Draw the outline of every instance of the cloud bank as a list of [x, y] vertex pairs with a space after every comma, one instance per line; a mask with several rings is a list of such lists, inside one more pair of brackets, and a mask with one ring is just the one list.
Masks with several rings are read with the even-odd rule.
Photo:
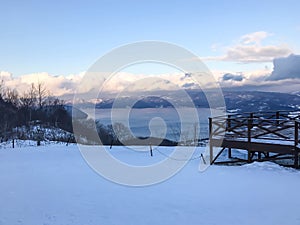
[[4, 71], [0, 71], [0, 78], [3, 82], [5, 87], [17, 90], [21, 94], [25, 92], [30, 88], [31, 84], [36, 84], [40, 83], [44, 85], [53, 95], [60, 96], [66, 94], [72, 94], [75, 90], [82, 77], [83, 74], [72, 75], [64, 76], [53, 76], [46, 72], [29, 74], [18, 77], [14, 77], [11, 73]]
[[[82, 79], [87, 73], [83, 73], [64, 76], [54, 76], [46, 72], [29, 74], [23, 75], [15, 78], [11, 73], [4, 71], [0, 71], [0, 78], [3, 82], [5, 87], [16, 90], [21, 94], [27, 91], [31, 86], [31, 84], [35, 84], [42, 83], [51, 93], [51, 94], [56, 96], [71, 95], [75, 93], [85, 93], [93, 90], [97, 91], [117, 93], [122, 91], [125, 89], [133, 91], [168, 90], [172, 90], [180, 88], [199, 88], [199, 86], [194, 82], [192, 77], [187, 76], [183, 73], [154, 75], [136, 74], [125, 72], [119, 72], [109, 79], [100, 79], [96, 81], [95, 80], [91, 80], [82, 85]], [[95, 75], [101, 77], [100, 73]]]
[[263, 41], [272, 35], [268, 33], [263, 31], [251, 33], [249, 34], [243, 35], [235, 45], [231, 46], [225, 48], [225, 54], [220, 56], [213, 56], [201, 58], [204, 60], [223, 61], [228, 61], [246, 63], [271, 62], [275, 58], [282, 57], [290, 55], [292, 51], [286, 44], [274, 45], [270, 45], [263, 44]]
[[273, 60], [274, 67], [273, 71], [269, 77], [266, 79], [272, 81], [288, 79], [300, 79], [300, 55], [295, 55], [291, 54], [290, 56], [286, 57], [278, 58]]
[[227, 73], [219, 74], [219, 79], [220, 83], [223, 88], [231, 89], [246, 90], [268, 91], [279, 92], [287, 92], [294, 93], [299, 92], [300, 82], [300, 55], [291, 55], [287, 57], [276, 58], [273, 62], [274, 66], [273, 70], [266, 70], [246, 72], [242, 74], [236, 74], [228, 72]]
[[[40, 73], [27, 74], [19, 77], [14, 77], [10, 72], [2, 71], [0, 77], [6, 87], [17, 90], [21, 94], [28, 90], [32, 84], [43, 83], [53, 96], [67, 96], [70, 100], [74, 93], [83, 94], [91, 90], [98, 93], [101, 89], [103, 93], [120, 93], [125, 91], [134, 92], [161, 90], [192, 89], [200, 88], [193, 78], [190, 74], [179, 73], [154, 75], [137, 74], [125, 72], [119, 72], [109, 79], [104, 79], [100, 82], [95, 82], [95, 80], [90, 80], [85, 87], [78, 89], [79, 86], [82, 86], [82, 79], [86, 73], [75, 74], [64, 76], [54, 76], [46, 72]], [[226, 89], [251, 90], [283, 92], [299, 92], [300, 82], [300, 55], [291, 54], [287, 57], [281, 57], [273, 60], [274, 67], [273, 70], [266, 68], [262, 70], [239, 73], [235, 71], [212, 71], [212, 72], [220, 86]], [[266, 35], [262, 33], [252, 36], [246, 36], [241, 39], [246, 43], [260, 42]], [[210, 88], [209, 82], [203, 88]]]

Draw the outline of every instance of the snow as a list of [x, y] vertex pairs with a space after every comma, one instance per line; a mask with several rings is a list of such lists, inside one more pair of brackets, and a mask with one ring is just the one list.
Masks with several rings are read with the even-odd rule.
[[[164, 182], [155, 185], [144, 187], [132, 187], [115, 184], [103, 178], [93, 171], [83, 159], [76, 145], [50, 144], [38, 147], [29, 146], [25, 143], [14, 149], [7, 147], [0, 148], [0, 199], [1, 203], [0, 214], [0, 225], [29, 225], [33, 224], [44, 225], [144, 225], [185, 225], [204, 224], [209, 225], [228, 224], [232, 225], [261, 224], [267, 225], [286, 224], [292, 225], [300, 224], [300, 197], [299, 193], [300, 181], [300, 171], [293, 169], [285, 168], [269, 162], [247, 164], [243, 166], [211, 166], [204, 172], [198, 172], [200, 159], [192, 160], [176, 175]], [[135, 151], [129, 150], [125, 147], [113, 147], [111, 151], [114, 157], [136, 165], [147, 165], [162, 160], [165, 156], [154, 150], [154, 156], [150, 157], [146, 146], [144, 151]], [[170, 147], [159, 147], [158, 150], [168, 155], [174, 150]], [[195, 156], [204, 150], [204, 148], [198, 148]]]
[[[294, 140], [280, 139], [275, 139], [259, 138], [251, 138], [251, 142], [254, 143], [263, 143], [270, 144], [285, 145], [294, 146], [295, 142]], [[248, 138], [236, 137], [233, 138], [233, 140], [238, 141], [242, 141], [247, 142], [248, 140]], [[300, 143], [299, 143], [296, 145], [300, 147]], [[220, 140], [223, 137], [219, 137]], [[229, 139], [230, 141], [230, 138], [226, 138]]]
[[14, 128], [14, 132], [16, 133], [18, 137], [22, 137], [23, 139], [32, 140], [36, 140], [39, 135], [41, 135], [43, 140], [51, 141], [55, 141], [59, 140], [62, 141], [66, 141], [73, 137], [73, 134], [70, 133], [57, 127], [46, 127], [39, 125], [33, 125], [29, 127], [23, 126]]

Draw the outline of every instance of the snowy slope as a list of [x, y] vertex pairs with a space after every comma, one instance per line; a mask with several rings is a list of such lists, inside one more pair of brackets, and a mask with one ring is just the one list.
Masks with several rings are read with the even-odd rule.
[[[121, 225], [165, 225], [228, 224], [232, 225], [257, 224], [271, 225], [282, 224], [300, 224], [300, 196], [299, 192], [300, 182], [300, 171], [284, 168], [272, 163], [255, 163], [240, 167], [213, 166], [203, 173], [198, 172], [199, 160], [191, 160], [182, 171], [167, 181], [156, 185], [136, 188], [119, 185], [106, 180], [91, 170], [81, 156], [76, 145], [52, 145], [36, 147], [31, 146], [13, 149], [5, 148], [0, 149], [0, 225], [7, 225]], [[112, 151], [114, 156], [129, 163], [146, 164], [158, 161], [165, 157], [154, 150], [154, 157], [150, 157], [148, 152], [137, 152], [129, 151], [123, 147], [114, 147]], [[159, 147], [159, 151], [170, 152], [173, 148]]]

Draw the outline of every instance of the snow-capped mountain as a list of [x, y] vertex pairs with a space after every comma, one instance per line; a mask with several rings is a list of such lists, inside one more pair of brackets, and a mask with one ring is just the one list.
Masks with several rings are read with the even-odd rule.
[[[292, 94], [271, 92], [243, 91], [224, 91], [223, 93], [227, 110], [248, 111], [282, 110], [296, 110], [300, 109], [300, 96], [296, 94]], [[140, 93], [140, 96], [132, 96], [120, 97], [116, 100], [112, 98], [106, 99], [101, 102], [96, 104], [97, 108], [125, 107], [142, 108], [160, 108], [175, 107], [174, 103], [176, 106], [189, 107], [190, 103], [185, 101], [185, 98], [182, 98], [182, 93], [175, 91], [158, 91], [156, 92]], [[187, 92], [193, 102], [195, 107], [209, 107], [209, 104], [204, 93], [198, 90], [188, 90]]]

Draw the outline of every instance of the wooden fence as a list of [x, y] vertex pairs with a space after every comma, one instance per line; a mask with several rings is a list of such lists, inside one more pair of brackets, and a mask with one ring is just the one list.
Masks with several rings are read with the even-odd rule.
[[[294, 160], [294, 166], [299, 168], [299, 162], [300, 140], [299, 135], [300, 131], [300, 112], [275, 111], [277, 112], [265, 112], [237, 114], [231, 114], [224, 116], [209, 118], [210, 153], [210, 160], [211, 164], [215, 163], [217, 159], [223, 151], [223, 150], [228, 149], [228, 157], [232, 159], [231, 150], [234, 149], [240, 149], [248, 151], [247, 161], [250, 162], [254, 160], [254, 156], [257, 155], [257, 160], [274, 160], [292, 157]], [[221, 147], [222, 149], [216, 156], [214, 153], [214, 147]], [[277, 153], [274, 155], [270, 156], [270, 153]]]

